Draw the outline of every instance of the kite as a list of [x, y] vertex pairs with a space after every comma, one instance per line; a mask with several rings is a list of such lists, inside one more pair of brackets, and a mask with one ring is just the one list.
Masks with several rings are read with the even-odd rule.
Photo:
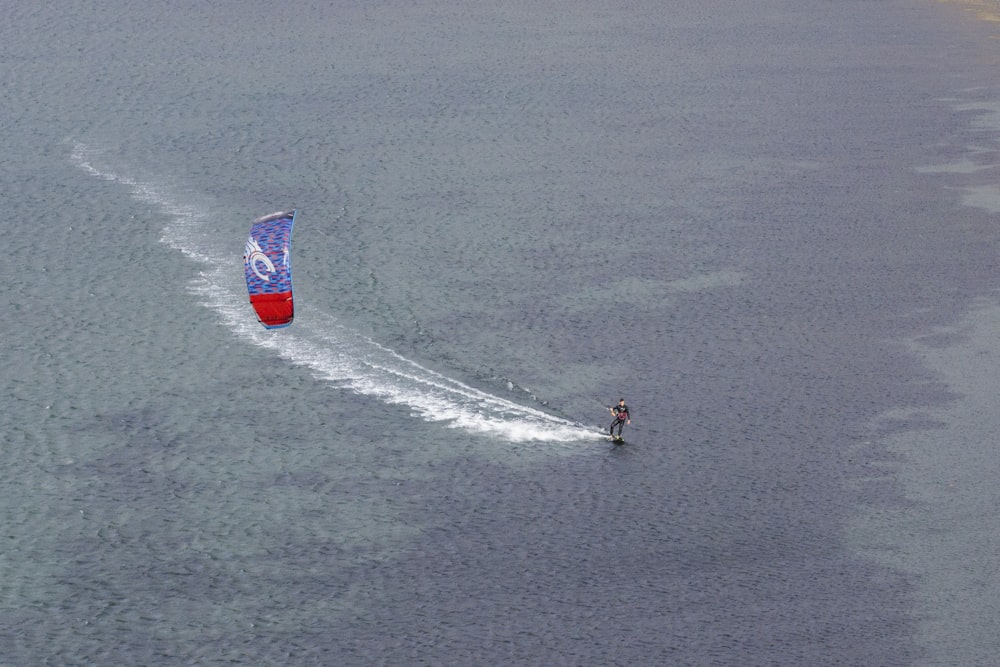
[[291, 324], [294, 316], [290, 252], [291, 248], [291, 236], [296, 210], [270, 214], [257, 219], [252, 224], [244, 255], [245, 274], [250, 302], [261, 324], [268, 329], [286, 327]]

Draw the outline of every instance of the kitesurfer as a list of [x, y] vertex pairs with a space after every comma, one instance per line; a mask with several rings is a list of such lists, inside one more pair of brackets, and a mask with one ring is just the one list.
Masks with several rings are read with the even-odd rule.
[[617, 439], [621, 440], [623, 427], [626, 423], [631, 424], [629, 409], [625, 403], [625, 399], [621, 398], [616, 406], [609, 408], [610, 412], [616, 417], [609, 427], [609, 434], [615, 439], [615, 427], [618, 429]]

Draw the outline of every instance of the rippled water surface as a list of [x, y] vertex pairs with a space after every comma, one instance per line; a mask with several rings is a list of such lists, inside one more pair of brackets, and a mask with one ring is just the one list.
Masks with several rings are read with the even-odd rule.
[[[995, 357], [988, 333], [996, 296], [997, 46], [990, 27], [956, 5], [930, 2], [719, 1], [589, 2], [431, 3], [7, 3], [0, 53], [6, 71], [0, 182], [4, 202], [3, 435], [0, 665], [502, 665], [821, 665], [988, 664], [995, 640], [987, 624], [959, 622], [992, 614], [989, 541], [968, 539], [994, 529], [982, 505], [990, 474], [936, 496], [934, 451], [960, 451], [952, 481], [988, 462], [989, 401], [992, 374], [968, 375]], [[297, 318], [288, 330], [264, 331], [249, 311], [240, 263], [249, 223], [261, 214], [298, 207], [294, 242]], [[633, 408], [624, 446], [602, 436], [619, 396]]]

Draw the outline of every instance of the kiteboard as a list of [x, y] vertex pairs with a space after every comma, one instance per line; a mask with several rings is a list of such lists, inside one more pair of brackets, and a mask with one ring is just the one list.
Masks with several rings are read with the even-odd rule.
[[617, 436], [613, 435], [608, 437], [610, 438], [609, 439], [616, 444], [625, 444], [625, 442], [622, 436], [620, 435]]

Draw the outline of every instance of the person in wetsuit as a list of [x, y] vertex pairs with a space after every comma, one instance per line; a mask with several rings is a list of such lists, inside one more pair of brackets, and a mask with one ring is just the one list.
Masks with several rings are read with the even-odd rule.
[[616, 426], [618, 430], [617, 438], [621, 440], [623, 427], [626, 423], [630, 424], [630, 416], [629, 409], [622, 397], [617, 405], [610, 408], [609, 409], [615, 417], [609, 428], [609, 434], [614, 438]]

